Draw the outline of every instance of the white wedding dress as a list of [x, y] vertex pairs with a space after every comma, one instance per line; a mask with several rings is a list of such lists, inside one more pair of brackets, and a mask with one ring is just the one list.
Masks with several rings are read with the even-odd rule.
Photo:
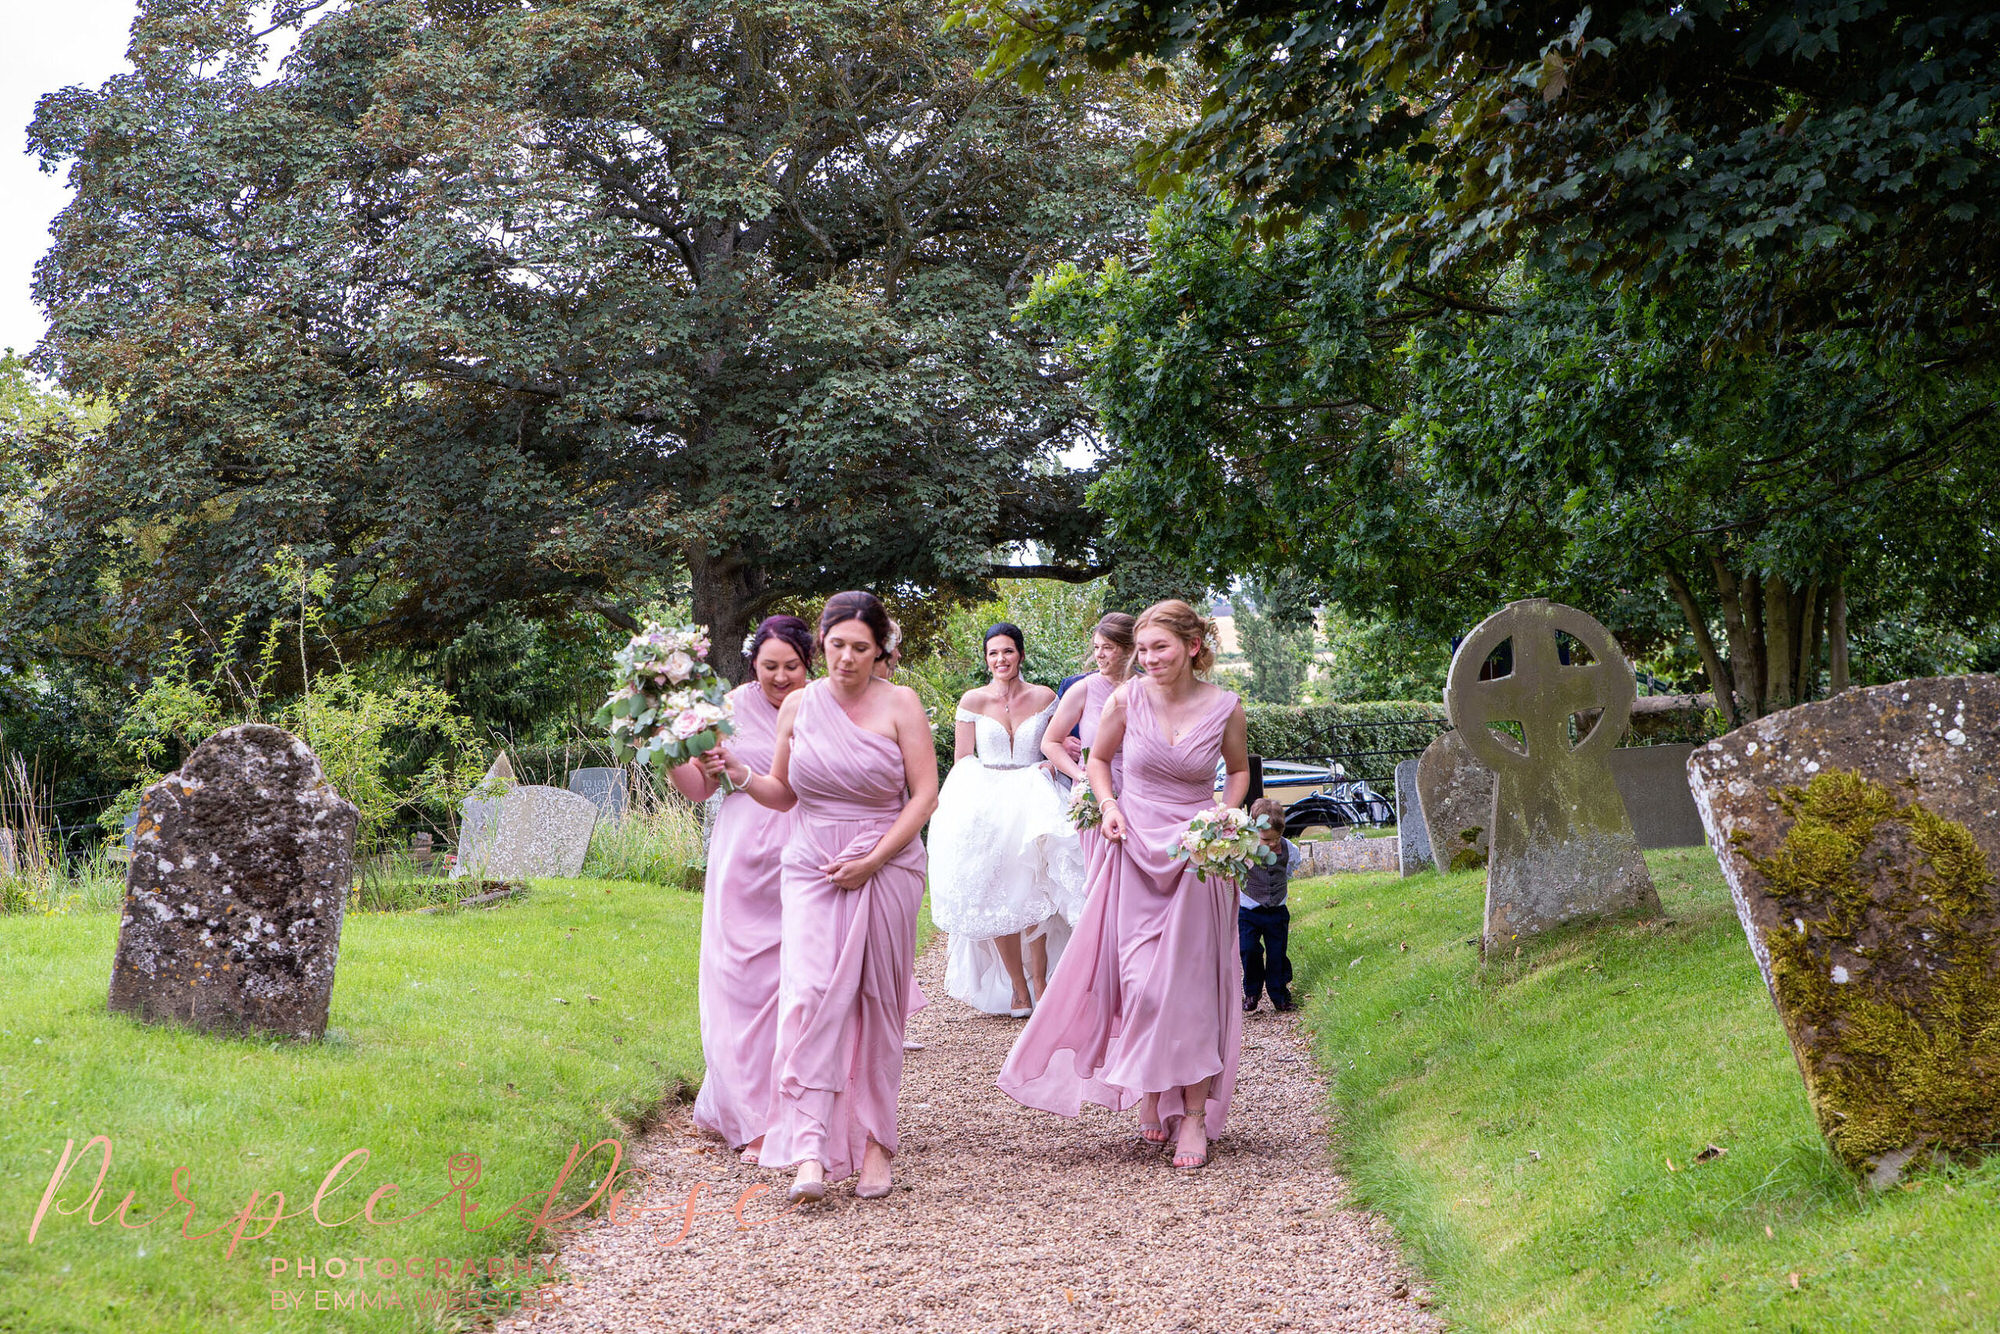
[[1042, 770], [1041, 740], [1057, 705], [1050, 706], [1020, 725], [1011, 741], [999, 720], [959, 709], [955, 719], [974, 724], [978, 756], [957, 761], [943, 784], [928, 835], [931, 912], [934, 922], [949, 935], [946, 984], [948, 994], [987, 1013], [1006, 1014], [1012, 1007], [1012, 987], [994, 940], [1035, 927], [1047, 940], [1050, 977], [1086, 901], [1084, 853], [1056, 784]]

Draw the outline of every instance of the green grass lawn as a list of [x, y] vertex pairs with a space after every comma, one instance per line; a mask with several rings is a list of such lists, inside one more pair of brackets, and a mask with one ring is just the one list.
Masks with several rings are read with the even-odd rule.
[[[225, 1257], [228, 1235], [184, 1241], [179, 1211], [142, 1229], [122, 1230], [110, 1216], [128, 1189], [138, 1192], [130, 1218], [148, 1220], [172, 1204], [171, 1172], [187, 1166], [186, 1193], [197, 1203], [192, 1234], [230, 1219], [254, 1191], [284, 1191], [284, 1210], [307, 1210], [323, 1178], [350, 1149], [372, 1156], [322, 1215], [336, 1224], [358, 1211], [378, 1185], [397, 1182], [376, 1217], [393, 1220], [446, 1193], [448, 1157], [478, 1154], [473, 1225], [556, 1183], [572, 1143], [630, 1134], [675, 1082], [699, 1080], [701, 1062], [694, 988], [701, 897], [651, 885], [587, 880], [537, 882], [527, 900], [452, 915], [349, 914], [324, 1043], [286, 1044], [200, 1036], [111, 1015], [105, 1010], [117, 916], [0, 917], [0, 1331], [212, 1331], [454, 1328], [464, 1315], [420, 1317], [407, 1310], [284, 1313], [271, 1309], [271, 1289], [355, 1289], [353, 1281], [268, 1280], [271, 1257], [452, 1257], [482, 1259], [551, 1249], [518, 1216], [479, 1236], [461, 1229], [457, 1196], [429, 1215], [385, 1226], [321, 1226], [307, 1213]], [[52, 1209], [29, 1244], [26, 1233], [66, 1140], [108, 1135], [115, 1147], [97, 1228]], [[585, 1200], [601, 1171], [578, 1174], [557, 1211]], [[402, 1298], [443, 1285], [371, 1277], [365, 1289], [399, 1288]], [[73, 1174], [64, 1202], [87, 1195], [96, 1159]]]
[[[1882, 1195], [1863, 1192], [1821, 1145], [1797, 1070], [1712, 855], [1699, 848], [1648, 854], [1668, 919], [1563, 934], [1480, 970], [1476, 945], [1484, 887], [1481, 874], [1349, 875], [1304, 882], [1294, 894], [1291, 954], [1309, 1000], [1306, 1012], [1342, 1116], [1340, 1155], [1362, 1204], [1384, 1213], [1434, 1287], [1440, 1315], [1462, 1330], [1898, 1331], [2000, 1329], [2000, 1156], [1984, 1167], [1934, 1170]], [[1726, 1152], [1697, 1162], [1710, 1144]]]

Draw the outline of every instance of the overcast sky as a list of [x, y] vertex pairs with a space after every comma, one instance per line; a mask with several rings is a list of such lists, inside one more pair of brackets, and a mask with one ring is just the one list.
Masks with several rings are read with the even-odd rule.
[[46, 322], [30, 296], [33, 267], [48, 246], [48, 226], [68, 197], [61, 178], [44, 174], [26, 150], [26, 131], [38, 96], [72, 84], [96, 85], [123, 68], [128, 33], [137, 0], [0, 0], [0, 167], [0, 345], [25, 353], [42, 337]]

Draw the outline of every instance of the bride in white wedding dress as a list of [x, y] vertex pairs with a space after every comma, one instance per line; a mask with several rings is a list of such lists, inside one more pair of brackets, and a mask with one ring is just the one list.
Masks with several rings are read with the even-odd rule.
[[1018, 627], [1002, 622], [985, 631], [985, 654], [992, 681], [963, 695], [956, 716], [956, 762], [943, 785], [928, 834], [932, 920], [949, 935], [946, 982], [948, 994], [987, 1013], [1026, 1017], [1045, 986], [1087, 898], [1081, 844], [1067, 817], [1065, 801], [1041, 759], [1042, 738], [1056, 707], [1055, 692], [1020, 679], [1026, 644]]

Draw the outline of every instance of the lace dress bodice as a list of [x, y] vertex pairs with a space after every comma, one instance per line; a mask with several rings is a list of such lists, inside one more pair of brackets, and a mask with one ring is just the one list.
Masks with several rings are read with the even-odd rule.
[[955, 713], [956, 721], [973, 723], [975, 727], [976, 755], [981, 764], [990, 769], [1018, 769], [1041, 763], [1043, 759], [1041, 746], [1044, 734], [1057, 705], [1052, 701], [1042, 711], [1019, 724], [1010, 743], [1005, 726], [999, 719], [960, 708]]

